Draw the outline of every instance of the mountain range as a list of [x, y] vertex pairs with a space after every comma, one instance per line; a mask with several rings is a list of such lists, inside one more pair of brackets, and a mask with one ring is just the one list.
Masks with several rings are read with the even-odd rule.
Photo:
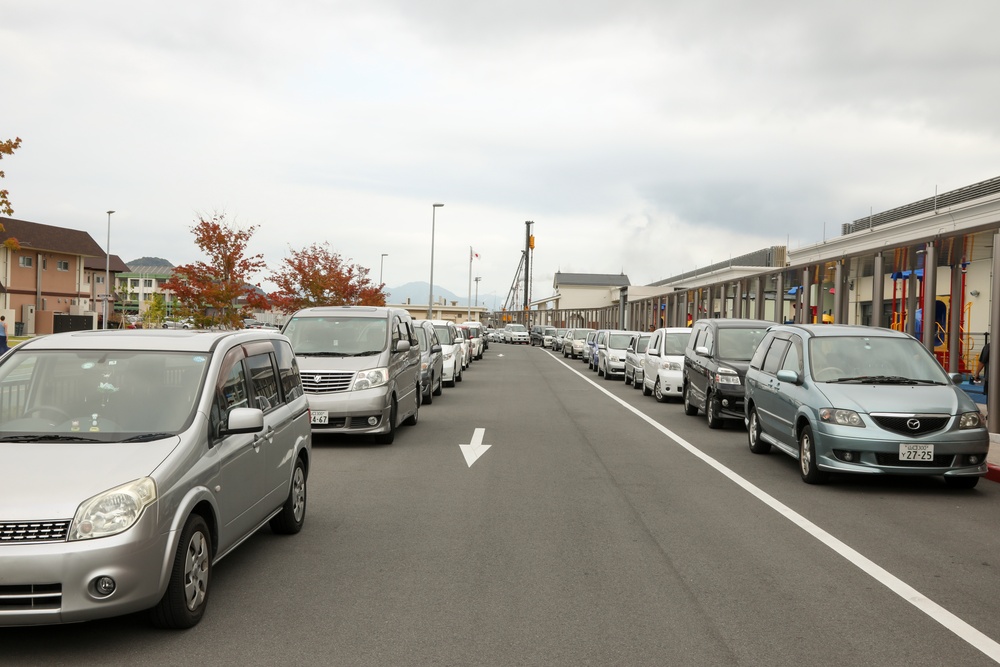
[[[417, 281], [408, 283], [397, 287], [386, 287], [384, 291], [388, 292], [387, 304], [406, 304], [408, 299], [410, 304], [427, 304], [430, 283]], [[440, 301], [443, 297], [449, 305], [454, 302], [459, 306], [466, 306], [468, 302], [467, 296], [459, 296], [448, 290], [439, 286], [435, 286], [434, 294], [435, 300]], [[477, 305], [492, 308], [497, 295], [491, 293], [487, 294], [479, 293]], [[472, 298], [475, 300], [475, 291]]]

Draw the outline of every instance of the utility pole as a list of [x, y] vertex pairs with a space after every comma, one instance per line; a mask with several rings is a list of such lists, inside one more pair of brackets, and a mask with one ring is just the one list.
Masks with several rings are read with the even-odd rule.
[[526, 229], [524, 263], [524, 299], [523, 306], [525, 313], [525, 322], [527, 325], [527, 314], [529, 309], [530, 299], [530, 263], [531, 251], [534, 246], [534, 238], [531, 232], [532, 231], [533, 221], [525, 221]]

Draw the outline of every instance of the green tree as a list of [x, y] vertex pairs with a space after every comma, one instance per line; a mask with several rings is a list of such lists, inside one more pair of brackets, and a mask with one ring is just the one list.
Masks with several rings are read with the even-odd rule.
[[268, 298], [251, 279], [266, 267], [262, 255], [246, 256], [246, 248], [256, 229], [256, 225], [241, 229], [229, 223], [223, 214], [216, 213], [209, 220], [201, 216], [192, 228], [196, 244], [207, 256], [207, 261], [175, 267], [173, 275], [162, 286], [174, 292], [180, 307], [180, 315], [192, 317], [197, 327], [206, 328], [216, 326], [226, 328], [241, 328], [243, 317], [249, 317], [253, 309], [265, 310], [269, 308]]
[[159, 293], [155, 293], [151, 297], [149, 304], [143, 314], [143, 328], [161, 328], [166, 317], [166, 306], [163, 294]]
[[298, 251], [292, 250], [290, 256], [284, 259], [281, 268], [268, 278], [279, 287], [271, 295], [272, 306], [287, 313], [308, 307], [346, 305], [385, 305], [384, 285], [376, 285], [368, 279], [369, 269], [358, 264], [351, 264], [329, 248], [329, 243], [315, 243]]

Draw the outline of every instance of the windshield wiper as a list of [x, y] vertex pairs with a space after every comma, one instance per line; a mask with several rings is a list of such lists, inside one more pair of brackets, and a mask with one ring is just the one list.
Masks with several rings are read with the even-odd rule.
[[164, 432], [158, 432], [154, 433], [147, 433], [129, 437], [119, 441], [125, 443], [132, 442], [146, 442], [171, 437], [175, 434], [172, 433]]
[[365, 351], [359, 352], [352, 356], [370, 356], [380, 354], [383, 350], [367, 350]]
[[0, 437], [0, 442], [105, 442], [102, 440], [79, 436], [55, 434], [25, 434], [21, 435], [12, 435]]
[[837, 378], [828, 382], [843, 383], [853, 382], [865, 384], [917, 384], [940, 385], [944, 383], [934, 381], [910, 378], [899, 376], [894, 376], [879, 375], [875, 376], [861, 376]]
[[351, 354], [339, 352], [318, 351], [316, 352], [297, 352], [296, 354], [299, 356], [314, 356], [337, 357], [341, 357], [352, 356]]

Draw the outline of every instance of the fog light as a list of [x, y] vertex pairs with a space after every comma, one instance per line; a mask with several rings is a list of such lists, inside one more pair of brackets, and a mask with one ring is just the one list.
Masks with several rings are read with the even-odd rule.
[[843, 457], [845, 461], [850, 462], [854, 461], [854, 453], [851, 451], [845, 451], [843, 455]]
[[101, 576], [96, 578], [93, 583], [96, 594], [103, 597], [110, 596], [116, 589], [116, 582], [109, 576]]
[[729, 400], [724, 398], [722, 401], [722, 406], [725, 407], [729, 407]]
[[978, 465], [980, 461], [979, 456], [977, 455], [969, 455], [968, 457], [968, 461], [970, 465]]
[[370, 416], [368, 419], [368, 424], [371, 426], [376, 426], [378, 423], [378, 418], [374, 416]]

